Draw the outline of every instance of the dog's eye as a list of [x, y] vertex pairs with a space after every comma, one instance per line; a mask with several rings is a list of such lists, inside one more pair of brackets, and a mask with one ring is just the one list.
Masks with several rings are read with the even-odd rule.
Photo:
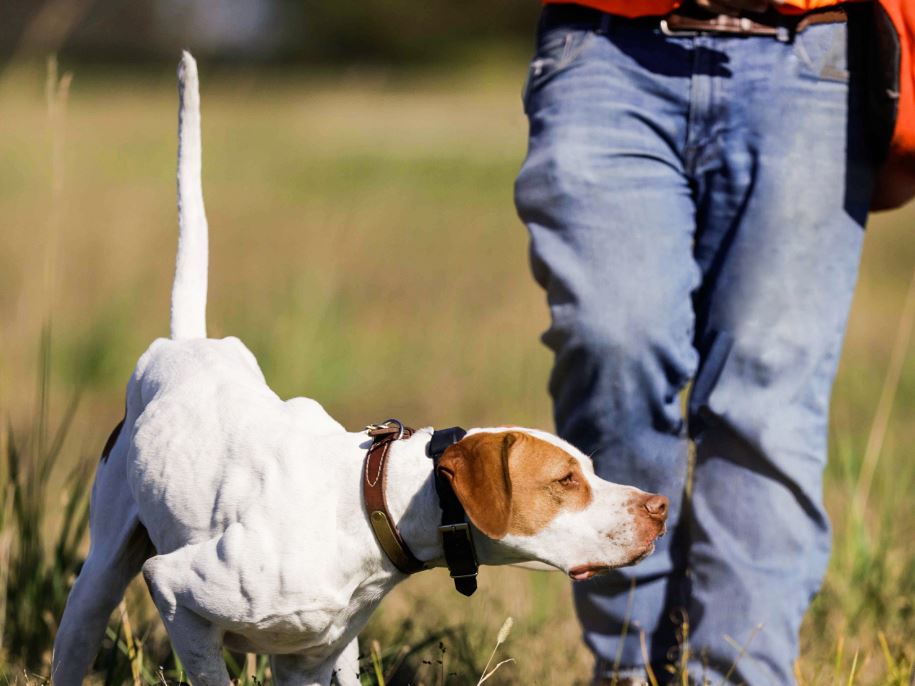
[[577, 484], [577, 481], [575, 477], [573, 472], [570, 472], [557, 481], [564, 486], [572, 486]]

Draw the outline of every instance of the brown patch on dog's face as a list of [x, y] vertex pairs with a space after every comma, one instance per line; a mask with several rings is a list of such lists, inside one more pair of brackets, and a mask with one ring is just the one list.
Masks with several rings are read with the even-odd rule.
[[447, 449], [441, 458], [439, 469], [450, 479], [452, 487], [474, 525], [489, 538], [499, 539], [508, 534], [530, 536], [543, 529], [562, 511], [581, 511], [592, 501], [591, 488], [577, 459], [557, 446], [521, 431], [474, 433]]
[[528, 434], [518, 433], [519, 438], [510, 463], [512, 479], [512, 518], [509, 533], [524, 535], [533, 535], [545, 527], [562, 511], [579, 511], [585, 509], [592, 501], [591, 488], [584, 475], [577, 459], [557, 446]]

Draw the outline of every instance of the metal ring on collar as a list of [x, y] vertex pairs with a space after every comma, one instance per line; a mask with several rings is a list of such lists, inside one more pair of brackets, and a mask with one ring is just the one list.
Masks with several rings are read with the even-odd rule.
[[385, 429], [389, 429], [396, 426], [398, 432], [396, 438], [393, 440], [399, 440], [404, 436], [405, 430], [404, 424], [400, 420], [393, 418], [389, 418], [383, 422], [376, 424], [370, 424], [366, 426], [364, 430], [368, 431], [371, 436], [374, 436], [379, 434], [390, 433], [390, 431], [382, 431]]

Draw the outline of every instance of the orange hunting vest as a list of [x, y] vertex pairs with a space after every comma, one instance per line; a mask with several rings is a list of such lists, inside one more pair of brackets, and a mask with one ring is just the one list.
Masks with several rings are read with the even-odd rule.
[[878, 31], [881, 51], [886, 57], [890, 57], [891, 66], [897, 77], [897, 83], [887, 89], [897, 95], [895, 125], [887, 159], [878, 178], [872, 206], [873, 210], [891, 209], [903, 205], [915, 196], [915, 61], [915, 0], [879, 0], [878, 21], [882, 10], [886, 31]]
[[[637, 17], [667, 14], [683, 4], [682, 0], [545, 0], [545, 2], [571, 2], [595, 8], [608, 13], [629, 17]], [[787, 0], [778, 8], [787, 13], [799, 13], [838, 4], [837, 0]], [[899, 0], [899, 5], [905, 0]]]
[[[915, 0], [876, 0], [875, 12], [887, 21], [876, 21], [884, 29], [879, 37], [881, 53], [888, 58], [894, 72], [893, 84], [881, 89], [888, 91], [887, 97], [895, 100], [895, 120], [888, 156], [877, 181], [872, 210], [889, 209], [900, 206], [915, 196], [915, 61]], [[664, 15], [683, 5], [683, 0], [542, 0], [546, 3], [574, 2], [614, 14], [629, 17]], [[783, 12], [795, 14], [839, 4], [834, 0], [786, 0], [777, 7]]]

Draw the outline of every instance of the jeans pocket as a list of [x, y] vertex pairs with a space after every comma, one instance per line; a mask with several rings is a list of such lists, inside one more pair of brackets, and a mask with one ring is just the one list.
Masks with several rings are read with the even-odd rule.
[[797, 34], [794, 43], [794, 52], [799, 62], [800, 72], [802, 76], [819, 80], [842, 82], [849, 82], [848, 35], [848, 25], [844, 23], [823, 24], [811, 26]]
[[551, 27], [539, 35], [537, 51], [529, 66], [527, 76], [522, 91], [522, 98], [525, 112], [527, 112], [531, 94], [550, 78], [574, 65], [596, 33], [594, 29], [568, 26]]

